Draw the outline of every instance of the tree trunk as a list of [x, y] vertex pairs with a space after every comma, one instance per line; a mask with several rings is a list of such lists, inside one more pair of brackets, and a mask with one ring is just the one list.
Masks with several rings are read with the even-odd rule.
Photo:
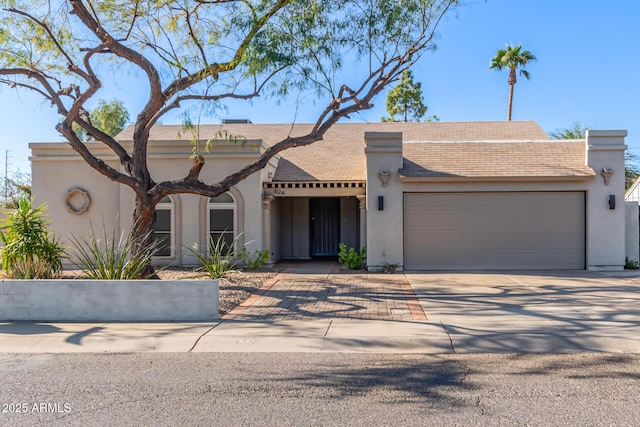
[[[153, 228], [155, 217], [155, 204], [153, 204], [150, 197], [143, 199], [136, 195], [135, 209], [133, 215], [133, 224], [131, 232], [133, 241], [132, 254], [133, 257], [142, 252], [154, 242]], [[151, 278], [158, 278], [152, 265], [148, 264], [142, 272], [140, 279]]]
[[508, 121], [511, 121], [512, 115], [512, 105], [514, 89], [515, 84], [510, 84], [510, 88], [508, 106]]

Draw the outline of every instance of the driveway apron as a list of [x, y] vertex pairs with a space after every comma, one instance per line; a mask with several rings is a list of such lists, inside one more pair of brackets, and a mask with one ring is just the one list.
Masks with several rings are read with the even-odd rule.
[[342, 272], [337, 264], [305, 264], [288, 268], [265, 285], [244, 303], [223, 317], [222, 322], [202, 337], [194, 348], [193, 352], [335, 352], [400, 353], [451, 353], [451, 343], [441, 325], [428, 320], [410, 284], [403, 274], [373, 274], [365, 272]]
[[290, 268], [267, 284], [252, 298], [223, 318], [241, 321], [272, 321], [295, 320], [333, 319], [386, 320], [393, 321], [416, 321], [427, 320], [423, 310], [410, 284], [402, 274], [374, 274], [363, 272], [345, 272], [331, 264], [316, 264], [316, 268], [310, 268], [306, 271], [299, 267]]
[[516, 271], [504, 272], [445, 273], [441, 272], [419, 273], [407, 273], [406, 275], [430, 320], [440, 322], [450, 336], [454, 352], [461, 353], [512, 353], [542, 352], [555, 353], [597, 351], [620, 352], [640, 352], [640, 288], [637, 284], [597, 272], [581, 271]]

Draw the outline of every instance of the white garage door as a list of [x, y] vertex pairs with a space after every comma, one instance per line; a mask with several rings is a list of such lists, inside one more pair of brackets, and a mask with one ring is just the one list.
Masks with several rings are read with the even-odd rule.
[[583, 269], [585, 265], [585, 196], [583, 192], [498, 192], [494, 193], [404, 193], [404, 262], [406, 270], [457, 269]]

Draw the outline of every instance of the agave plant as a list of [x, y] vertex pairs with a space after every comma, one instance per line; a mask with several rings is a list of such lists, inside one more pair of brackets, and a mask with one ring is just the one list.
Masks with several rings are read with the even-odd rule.
[[208, 249], [207, 253], [201, 253], [195, 243], [193, 248], [188, 248], [200, 263], [200, 267], [195, 270], [213, 279], [218, 279], [223, 278], [229, 273], [236, 271], [235, 268], [238, 262], [238, 254], [235, 248], [240, 235], [236, 236], [230, 243], [223, 239], [224, 234], [221, 234], [216, 240], [209, 235], [208, 244]]
[[159, 242], [155, 241], [149, 245], [143, 246], [142, 250], [134, 256], [131, 251], [136, 242], [131, 232], [118, 235], [115, 229], [110, 235], [103, 224], [102, 232], [99, 237], [92, 229], [88, 236], [79, 238], [75, 236], [71, 238], [75, 247], [75, 257], [71, 258], [75, 266], [83, 272], [85, 276], [91, 279], [108, 280], [131, 280], [150, 277], [144, 275], [145, 270], [151, 263], [152, 258], [159, 251]]

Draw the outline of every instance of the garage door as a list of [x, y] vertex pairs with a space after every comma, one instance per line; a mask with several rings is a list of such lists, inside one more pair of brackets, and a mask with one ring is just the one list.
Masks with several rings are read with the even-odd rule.
[[583, 192], [499, 192], [495, 193], [404, 193], [404, 257], [405, 269], [422, 270], [441, 269], [583, 269], [585, 265], [585, 196]]

